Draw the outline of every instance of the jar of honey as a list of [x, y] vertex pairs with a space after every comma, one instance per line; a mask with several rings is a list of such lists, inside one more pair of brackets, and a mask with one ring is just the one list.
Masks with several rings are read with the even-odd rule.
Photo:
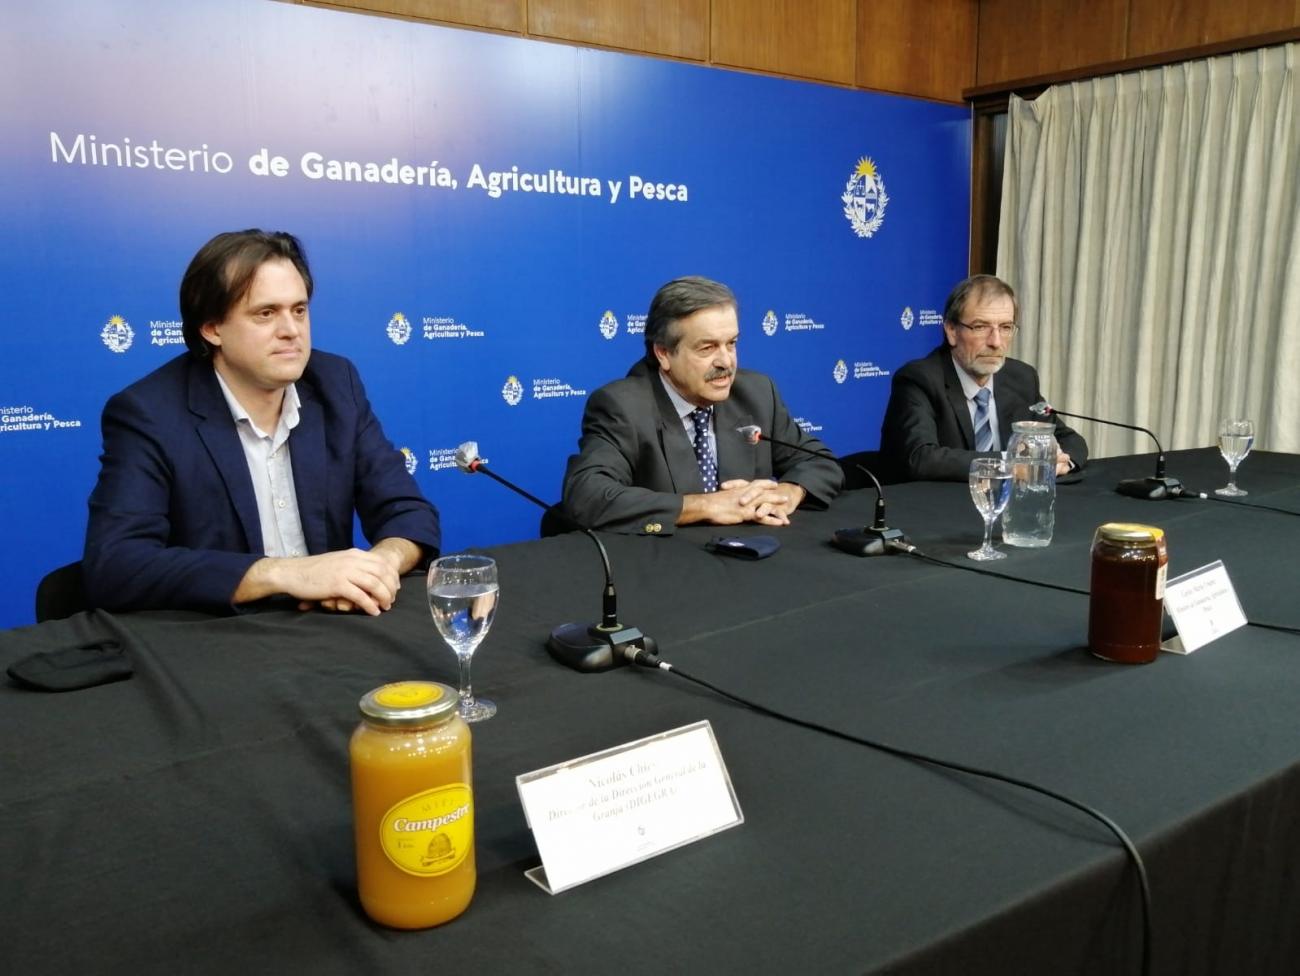
[[363, 719], [350, 740], [350, 752], [358, 889], [363, 910], [375, 921], [394, 928], [412, 929], [436, 926], [459, 916], [469, 904], [476, 886], [470, 731], [457, 712], [458, 692], [440, 683], [409, 681], [385, 685], [365, 695], [358, 704]]
[[1105, 523], [1096, 530], [1091, 551], [1091, 576], [1088, 643], [1093, 655], [1113, 662], [1134, 664], [1149, 663], [1155, 660], [1160, 650], [1167, 561], [1166, 537], [1161, 529], [1146, 525], [1127, 523]]

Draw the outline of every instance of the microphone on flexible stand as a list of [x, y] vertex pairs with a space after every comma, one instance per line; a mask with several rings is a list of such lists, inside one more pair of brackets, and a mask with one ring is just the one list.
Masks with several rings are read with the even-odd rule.
[[[882, 486], [874, 474], [862, 465], [853, 465], [869, 477], [876, 489], [875, 517], [873, 523], [868, 527], [838, 529], [833, 533], [832, 542], [836, 547], [848, 553], [864, 557], [891, 554], [900, 551], [898, 546], [908, 543], [907, 538], [901, 530], [890, 528], [885, 523], [885, 505]], [[818, 451], [796, 444], [775, 439], [763, 433], [758, 425], [745, 425], [735, 429], [752, 446], [764, 441], [813, 456], [836, 461], [835, 456], [826, 451]]]
[[547, 503], [489, 469], [479, 455], [477, 442], [470, 441], [459, 445], [455, 455], [456, 465], [464, 473], [486, 475], [500, 484], [546, 510], [557, 514], [592, 540], [599, 551], [605, 575], [605, 583], [602, 598], [602, 621], [598, 624], [564, 623], [553, 629], [546, 643], [548, 652], [560, 663], [579, 671], [592, 672], [608, 670], [626, 663], [639, 651], [645, 651], [654, 656], [657, 650], [655, 642], [634, 627], [628, 627], [618, 621], [617, 596], [608, 555], [603, 543], [593, 531], [579, 524], [556, 506]]
[[1124, 479], [1118, 483], [1115, 490], [1119, 493], [1131, 497], [1154, 500], [1179, 497], [1187, 493], [1179, 479], [1166, 476], [1166, 461], [1163, 449], [1154, 432], [1144, 427], [1058, 410], [1046, 401], [1040, 401], [1030, 406], [1030, 412], [1041, 417], [1056, 415], [1089, 421], [1145, 433], [1155, 442], [1158, 452], [1155, 476], [1146, 478]]

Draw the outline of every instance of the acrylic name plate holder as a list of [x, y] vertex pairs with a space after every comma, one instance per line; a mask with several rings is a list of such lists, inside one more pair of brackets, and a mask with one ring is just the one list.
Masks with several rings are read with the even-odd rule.
[[703, 721], [518, 776], [517, 789], [543, 863], [524, 875], [552, 895], [743, 823], [743, 817], [709, 721]]

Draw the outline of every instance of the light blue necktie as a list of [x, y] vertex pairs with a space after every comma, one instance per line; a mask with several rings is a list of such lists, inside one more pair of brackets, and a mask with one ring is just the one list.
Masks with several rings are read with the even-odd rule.
[[991, 392], [989, 388], [985, 387], [979, 390], [975, 396], [976, 408], [974, 420], [975, 434], [975, 447], [977, 452], [989, 452], [993, 450], [993, 435], [990, 418], [989, 407]]
[[712, 407], [701, 407], [693, 410], [691, 414], [695, 432], [694, 443], [695, 454], [698, 463], [705, 492], [714, 492], [718, 490], [718, 475], [716, 459], [710, 441], [709, 435]]

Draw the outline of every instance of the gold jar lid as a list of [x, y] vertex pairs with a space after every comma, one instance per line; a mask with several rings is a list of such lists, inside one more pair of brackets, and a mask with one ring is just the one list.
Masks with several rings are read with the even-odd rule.
[[403, 681], [384, 685], [366, 694], [359, 702], [359, 710], [366, 721], [379, 726], [394, 728], [409, 728], [433, 725], [444, 721], [455, 713], [458, 703], [458, 693], [448, 686], [437, 682], [419, 681]]
[[1135, 523], [1104, 523], [1096, 529], [1099, 538], [1116, 545], [1136, 548], [1156, 545], [1164, 536], [1163, 530], [1153, 526]]

